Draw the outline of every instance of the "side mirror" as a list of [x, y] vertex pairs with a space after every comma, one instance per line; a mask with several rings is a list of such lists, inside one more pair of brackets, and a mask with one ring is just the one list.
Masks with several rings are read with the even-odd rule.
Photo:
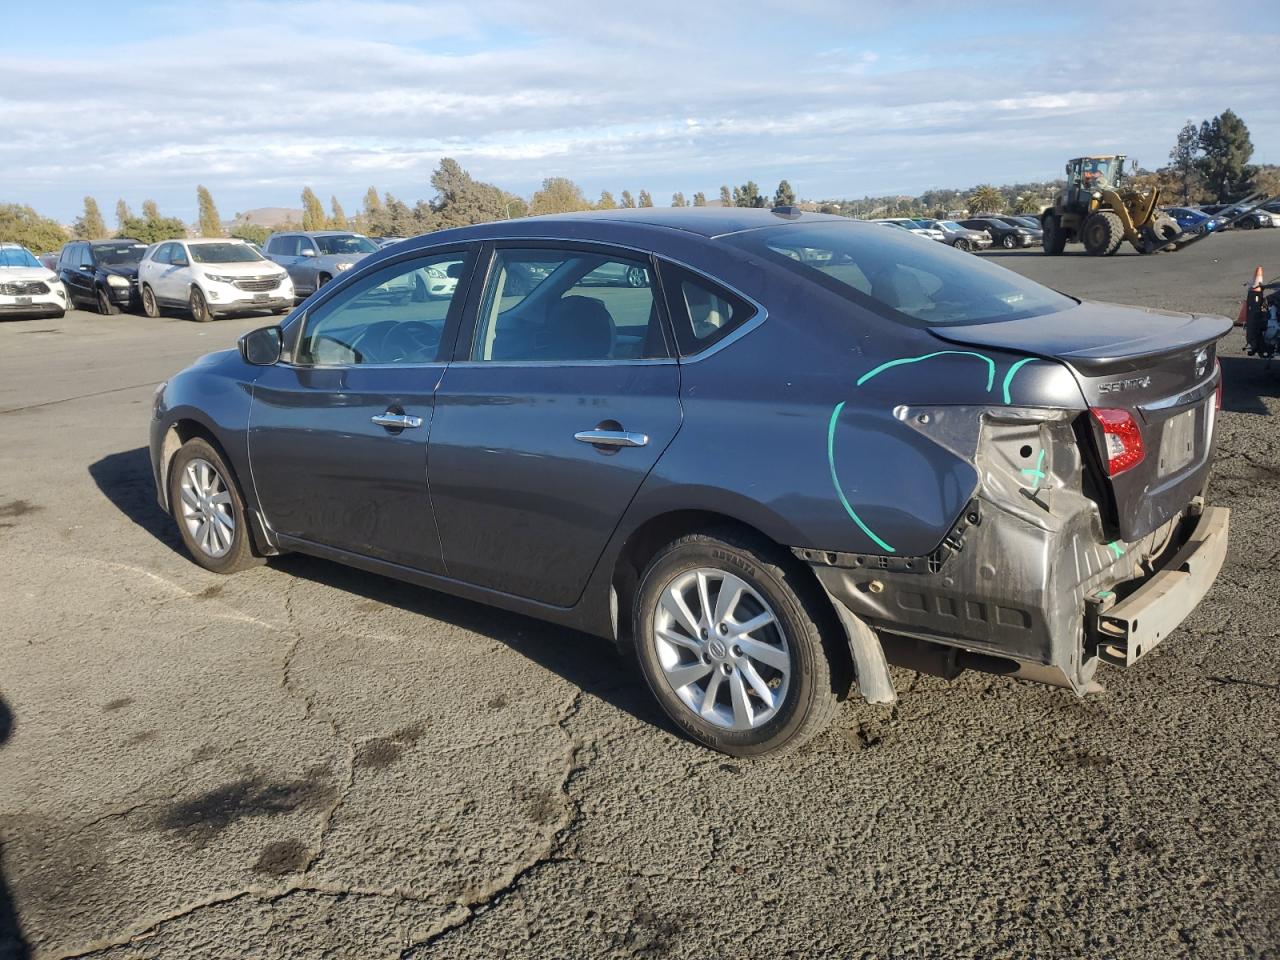
[[305, 258], [313, 258], [318, 256], [318, 252], [313, 248], [305, 248], [301, 250], [300, 255]]
[[94, 272], [94, 265], [91, 263], [81, 263], [79, 270], [89, 272]]
[[276, 364], [281, 358], [283, 346], [283, 332], [280, 326], [270, 326], [252, 330], [239, 338], [238, 346], [243, 359], [251, 365], [268, 366]]

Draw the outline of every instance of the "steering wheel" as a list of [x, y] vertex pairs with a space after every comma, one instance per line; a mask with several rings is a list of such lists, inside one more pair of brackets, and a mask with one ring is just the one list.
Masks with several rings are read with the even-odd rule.
[[434, 359], [440, 343], [440, 331], [435, 325], [422, 321], [408, 321], [388, 324], [383, 330], [376, 349], [370, 352], [378, 358], [377, 362], [387, 363], [403, 361], [426, 362]]

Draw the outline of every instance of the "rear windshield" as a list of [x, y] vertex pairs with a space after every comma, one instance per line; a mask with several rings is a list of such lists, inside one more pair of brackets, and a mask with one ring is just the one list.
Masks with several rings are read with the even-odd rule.
[[189, 245], [192, 259], [199, 263], [230, 263], [259, 261], [265, 259], [245, 243], [217, 242], [195, 243]]
[[41, 263], [26, 249], [22, 247], [2, 247], [0, 251], [0, 267], [42, 267]]
[[1076, 301], [985, 260], [906, 232], [876, 230], [856, 223], [798, 224], [742, 233], [724, 238], [727, 242], [762, 255], [785, 268], [890, 318], [931, 325], [1005, 321], [1057, 313], [1076, 305]]

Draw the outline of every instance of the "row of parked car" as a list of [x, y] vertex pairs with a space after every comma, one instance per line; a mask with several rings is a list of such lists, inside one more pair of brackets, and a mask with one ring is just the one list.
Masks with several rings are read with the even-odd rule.
[[1042, 244], [1043, 234], [1039, 221], [1033, 216], [991, 214], [960, 220], [949, 220], [922, 218], [883, 218], [872, 221], [895, 227], [945, 243], [958, 249], [972, 251], [984, 250], [996, 245], [1006, 249], [1018, 249]]
[[[272, 234], [262, 247], [237, 238], [200, 238], [167, 240], [149, 246], [130, 238], [70, 241], [58, 252], [38, 258], [20, 244], [0, 243], [0, 316], [61, 317], [67, 310], [85, 306], [107, 315], [130, 309], [157, 318], [166, 308], [187, 313], [197, 321], [209, 321], [222, 314], [260, 311], [286, 313], [299, 301], [382, 246], [401, 238], [388, 238], [382, 243], [348, 231], [297, 231]], [[451, 296], [457, 279], [427, 270], [404, 295], [428, 299]]]

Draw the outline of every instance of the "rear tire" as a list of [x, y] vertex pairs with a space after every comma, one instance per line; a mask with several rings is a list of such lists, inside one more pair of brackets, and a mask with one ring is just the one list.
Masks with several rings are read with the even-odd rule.
[[1006, 234], [1001, 241], [1001, 245], [1006, 249], [1015, 249], [1018, 245], [1018, 240], [1014, 234]]
[[1236, 224], [1240, 229], [1247, 230], [1255, 229], [1256, 225], [1252, 220], [1247, 218], [1240, 221]]
[[1085, 221], [1081, 231], [1081, 239], [1088, 254], [1092, 256], [1108, 256], [1115, 253], [1123, 240], [1123, 226], [1117, 214], [1107, 211], [1091, 214]]
[[160, 317], [161, 313], [153, 291], [149, 285], [142, 285], [141, 298], [144, 315], [149, 318], [155, 319]]
[[244, 503], [233, 474], [217, 450], [203, 438], [195, 437], [185, 443], [171, 459], [168, 474], [169, 505], [184, 546], [197, 564], [215, 573], [230, 574], [261, 563], [253, 552]]
[[1057, 256], [1063, 254], [1067, 239], [1065, 230], [1061, 227], [1057, 216], [1047, 216], [1043, 222], [1043, 252], [1047, 255]]
[[966, 238], [957, 238], [953, 245], [955, 249], [965, 252], [969, 252], [971, 249], [971, 244]]
[[[838, 702], [831, 659], [819, 626], [825, 614], [813, 587], [797, 574], [788, 556], [773, 545], [726, 530], [684, 536], [658, 552], [644, 568], [632, 613], [633, 634], [638, 658], [647, 681], [663, 710], [686, 735], [700, 744], [734, 756], [752, 757], [792, 750], [829, 726]], [[750, 622], [758, 625], [740, 633], [737, 628]]]

